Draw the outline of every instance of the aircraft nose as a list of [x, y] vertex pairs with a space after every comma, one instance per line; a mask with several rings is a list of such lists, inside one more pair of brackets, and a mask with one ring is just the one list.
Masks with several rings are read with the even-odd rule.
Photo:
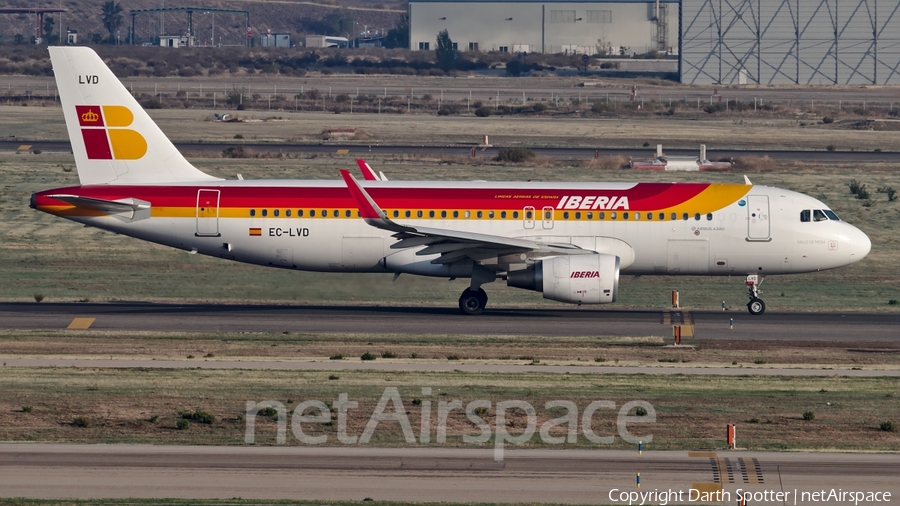
[[856, 262], [861, 260], [867, 256], [871, 249], [871, 241], [865, 233], [854, 227], [851, 235], [850, 262]]

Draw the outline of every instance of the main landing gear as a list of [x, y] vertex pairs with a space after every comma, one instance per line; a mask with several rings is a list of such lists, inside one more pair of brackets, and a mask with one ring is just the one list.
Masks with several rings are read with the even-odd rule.
[[480, 288], [477, 289], [467, 288], [462, 294], [459, 299], [459, 308], [462, 313], [468, 315], [478, 315], [482, 313], [488, 301], [488, 297], [485, 291]]
[[764, 301], [758, 297], [760, 293], [759, 286], [765, 278], [760, 279], [759, 275], [747, 275], [746, 284], [748, 287], [748, 296], [750, 300], [747, 305], [748, 310], [751, 315], [760, 315], [764, 313], [766, 307]]
[[478, 315], [482, 313], [488, 301], [488, 297], [485, 291], [481, 287], [481, 285], [495, 281], [496, 277], [496, 272], [476, 263], [473, 267], [470, 287], [464, 290], [459, 300], [459, 307], [461, 312], [466, 315]]

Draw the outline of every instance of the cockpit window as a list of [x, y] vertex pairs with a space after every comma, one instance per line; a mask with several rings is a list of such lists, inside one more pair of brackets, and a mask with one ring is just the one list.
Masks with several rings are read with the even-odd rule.
[[823, 210], [823, 211], [830, 220], [839, 221], [840, 221], [839, 217], [832, 211], [828, 209]]
[[811, 218], [811, 211], [809, 210], [804, 210], [800, 212], [800, 221], [803, 222], [809, 222]]
[[817, 222], [822, 221], [826, 221], [829, 219], [828, 218], [822, 210], [814, 210], [813, 213], [813, 220]]

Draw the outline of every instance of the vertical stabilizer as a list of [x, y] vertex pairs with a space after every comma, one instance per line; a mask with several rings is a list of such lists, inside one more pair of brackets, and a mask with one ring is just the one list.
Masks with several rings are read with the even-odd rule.
[[50, 47], [49, 51], [79, 177], [82, 185], [103, 184], [145, 184], [219, 180], [198, 170], [187, 161], [93, 50], [86, 47]]

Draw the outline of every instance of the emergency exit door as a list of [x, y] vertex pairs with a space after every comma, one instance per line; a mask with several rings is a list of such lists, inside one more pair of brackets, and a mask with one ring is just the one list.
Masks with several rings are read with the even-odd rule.
[[748, 239], [758, 241], [766, 241], [770, 239], [769, 202], [768, 196], [758, 196], [750, 195], [747, 197], [748, 219]]
[[196, 206], [196, 236], [219, 236], [218, 220], [220, 191], [202, 189], [198, 191]]

